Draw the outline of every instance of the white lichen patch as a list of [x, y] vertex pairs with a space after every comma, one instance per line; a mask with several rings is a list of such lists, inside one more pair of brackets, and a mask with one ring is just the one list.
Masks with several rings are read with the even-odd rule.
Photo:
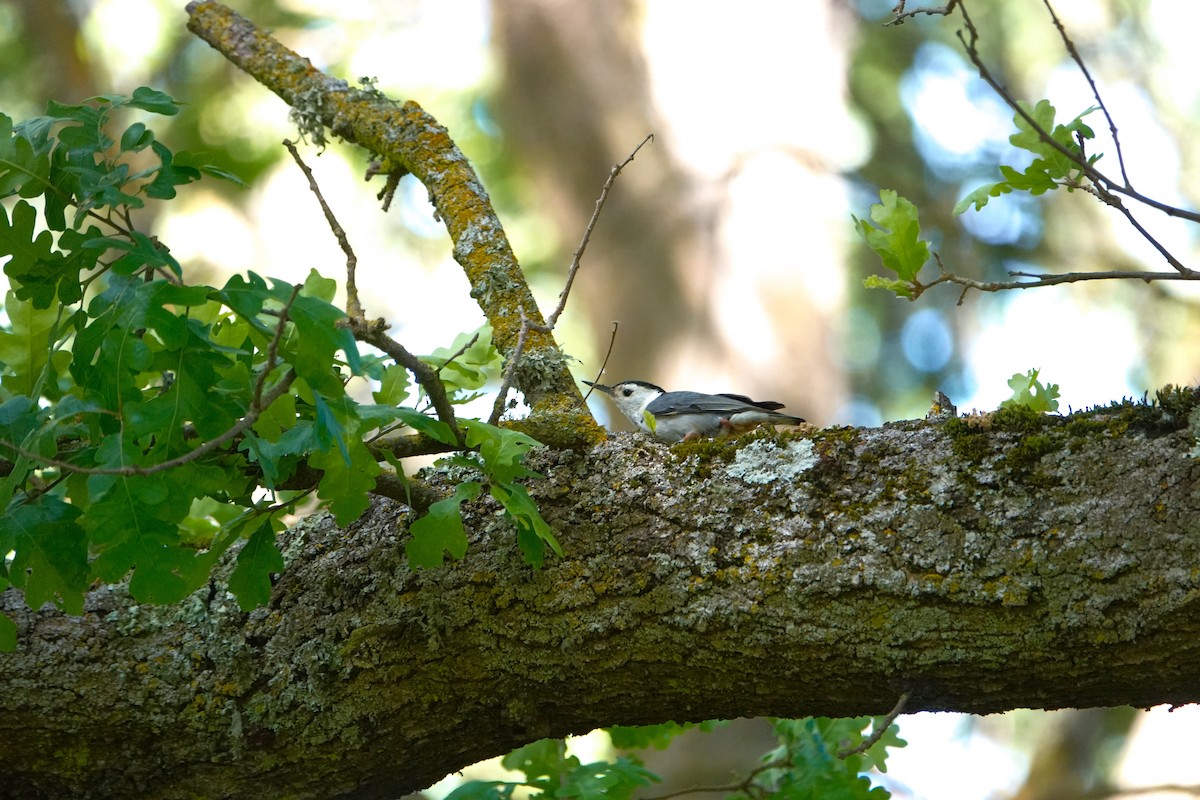
[[735, 459], [726, 469], [729, 475], [753, 484], [765, 484], [794, 478], [815, 466], [818, 460], [812, 441], [806, 440], [789, 442], [782, 446], [768, 440], [758, 440], [738, 450]]

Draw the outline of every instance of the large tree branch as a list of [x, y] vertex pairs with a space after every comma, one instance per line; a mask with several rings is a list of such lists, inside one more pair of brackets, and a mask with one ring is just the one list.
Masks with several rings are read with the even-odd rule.
[[1200, 465], [1185, 414], [1128, 406], [1064, 419], [1006, 413], [978, 422], [919, 423], [669, 447], [630, 433], [585, 453], [542, 450], [531, 460], [546, 477], [530, 487], [568, 555], [535, 572], [524, 566], [511, 530], [487, 495], [463, 506], [471, 547], [463, 561], [414, 573], [404, 562], [406, 509], [385, 501], [347, 531], [316, 517], [285, 535], [289, 566], [275, 585], [269, 607], [243, 615], [219, 582], [175, 608], [138, 607], [119, 589], [94, 590], [81, 619], [22, 608], [19, 595], [3, 594], [4, 608], [19, 624], [21, 647], [0, 669], [0, 797], [129, 795], [149, 798], [278, 796], [389, 798], [424, 786], [463, 765], [532, 740], [610, 725], [769, 714], [786, 716], [884, 714], [907, 692], [907, 710], [997, 710], [1200, 701]]
[[473, 168], [442, 125], [412, 100], [398, 105], [370, 87], [355, 88], [314, 68], [307, 58], [300, 57], [221, 3], [192, 1], [187, 5], [189, 30], [213, 46], [231, 62], [289, 103], [304, 132], [322, 138], [327, 127], [333, 134], [382, 158], [389, 173], [409, 172], [422, 181], [453, 242], [454, 254], [471, 284], [471, 292], [491, 324], [494, 344], [508, 358], [515, 358], [523, 314], [533, 323], [514, 380], [534, 412], [522, 427], [540, 441], [566, 447], [588, 445], [603, 438], [603, 432], [594, 422], [536, 305], [490, 200]]

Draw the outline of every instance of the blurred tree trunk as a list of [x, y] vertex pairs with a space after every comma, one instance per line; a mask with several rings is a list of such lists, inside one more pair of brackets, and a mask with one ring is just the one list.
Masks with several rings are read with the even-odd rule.
[[[636, 378], [675, 388], [742, 392], [782, 401], [796, 413], [814, 420], [828, 420], [844, 394], [844, 378], [828, 344], [826, 319], [803, 289], [806, 271], [831, 275], [834, 285], [842, 279], [841, 264], [812, 256], [825, 250], [808, 238], [807, 225], [838, 239], [794, 202], [807, 197], [825, 209], [818, 182], [795, 185], [795, 174], [778, 175], [771, 190], [779, 197], [785, 231], [756, 211], [742, 212], [741, 223], [758, 225], [774, 248], [765, 266], [749, 255], [730, 252], [727, 238], [736, 192], [732, 186], [751, 155], [745, 148], [771, 149], [753, 137], [740, 136], [740, 127], [757, 128], [757, 108], [708, 88], [711, 113], [705, 124], [713, 135], [724, 138], [726, 164], [706, 166], [724, 175], [706, 179], [681, 162], [653, 97], [654, 79], [642, 48], [642, 19], [648, 10], [632, 0], [586, 4], [539, 0], [493, 0], [493, 34], [501, 80], [492, 104], [509, 148], [534, 183], [528, 201], [548, 216], [561, 239], [552, 266], [561, 272], [570, 261], [611, 167], [625, 158], [648, 132], [657, 137], [620, 176], [585, 255], [572, 306], [590, 320], [599, 356], [582, 371], [597, 370], [615, 319], [621, 324], [606, 376], [613, 381]], [[688, 41], [693, 29], [685, 24], [697, 10], [679, 4], [679, 52], [709, 62], [736, 59], [756, 43], [739, 38], [719, 43]], [[754, 336], [731, 337], [729, 328], [756, 331]]]
[[507, 145], [533, 180], [535, 202], [551, 219], [561, 238], [555, 268], [565, 268], [584, 231], [611, 167], [623, 160], [648, 133], [659, 132], [659, 141], [642, 151], [634, 167], [623, 173], [586, 253], [575, 306], [591, 316], [598, 341], [606, 341], [613, 319], [621, 324], [610, 368], [614, 380], [632, 377], [653, 380], [662, 368], [661, 353], [683, 338], [711, 340], [713, 334], [705, 316], [677, 279], [682, 268], [705, 270], [704, 256], [687, 249], [698, 233], [690, 208], [690, 184], [663, 139], [650, 94], [649, 78], [640, 47], [636, 5], [630, 0], [581, 4], [542, 0], [493, 0], [493, 37], [499, 56], [501, 82], [493, 105]]
[[1052, 716], [1039, 738], [1034, 755], [1023, 784], [1012, 800], [1080, 800], [1097, 796], [1097, 790], [1109, 788], [1109, 772], [1117, 760], [1118, 749], [1114, 744], [1122, 745], [1137, 718], [1137, 710], [1127, 707], [1072, 709]]
[[27, 96], [41, 99], [50, 98], [66, 103], [77, 103], [98, 93], [92, 64], [80, 41], [80, 19], [67, 0], [15, 0], [14, 5], [30, 58], [21, 60], [21, 74], [35, 85], [26, 87]]

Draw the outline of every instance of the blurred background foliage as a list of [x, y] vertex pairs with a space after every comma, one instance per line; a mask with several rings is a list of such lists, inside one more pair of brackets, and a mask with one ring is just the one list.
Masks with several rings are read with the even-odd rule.
[[[444, 123], [480, 172], [540, 299], [554, 298], [608, 171], [651, 131], [657, 138], [621, 176], [589, 248], [558, 338], [588, 378], [598, 369], [615, 319], [621, 323], [607, 377], [648, 379], [672, 388], [743, 392], [779, 400], [817, 424], [870, 424], [922, 415], [937, 388], [963, 408], [994, 408], [1008, 393], [1007, 376], [1036, 367], [1061, 387], [1063, 406], [1084, 407], [1174, 383], [1194, 385], [1200, 372], [1198, 287], [1100, 282], [986, 296], [943, 287], [912, 304], [860, 285], [879, 265], [853, 233], [849, 214], [864, 215], [882, 187], [895, 189], [918, 205], [924, 230], [952, 271], [982, 279], [1004, 279], [1008, 270], [1161, 269], [1160, 258], [1113, 214], [1082, 193], [998, 198], [982, 212], [953, 217], [954, 203], [1013, 159], [1011, 114], [977, 77], [959, 47], [957, 18], [926, 17], [885, 28], [892, 0], [720, 3], [677, 0], [491, 0], [234, 0], [235, 8], [322, 69], [351, 81], [370, 76], [391, 97], [417, 100]], [[189, 104], [184, 114], [155, 124], [159, 137], [176, 149], [207, 150], [249, 184], [248, 190], [211, 181], [188, 189], [167, 215], [149, 207], [143, 220], [193, 272], [248, 270], [299, 281], [311, 267], [338, 278], [345, 262], [279, 142], [296, 136], [284, 105], [186, 32], [182, 0], [8, 0], [0, 5], [0, 109], [17, 119], [41, 112], [49, 98], [67, 102], [150, 84]], [[1196, 208], [1200, 82], [1192, 42], [1200, 8], [1181, 0], [1058, 0], [1055, 5], [1118, 122], [1135, 186], [1162, 201]], [[910, 747], [893, 755], [889, 782], [898, 797], [1077, 797], [1115, 780], [1140, 780], [1122, 753], [1128, 730], [1152, 724], [1124, 709], [980, 719], [919, 715], [900, 720]], [[369, 316], [386, 316], [405, 345], [426, 353], [482, 322], [421, 188], [407, 178], [391, 214], [379, 214], [375, 184], [362, 183], [366, 155], [335, 144], [310, 162], [358, 252], [360, 283]], [[1018, 99], [1048, 98], [1068, 119], [1094, 103], [1039, 0], [972, 0], [970, 7], [989, 66]], [[689, 735], [651, 768], [672, 772], [685, 785], [724, 780], [766, 741], [759, 723]], [[1195, 268], [1197, 235], [1188, 225], [1148, 216], [1143, 222]], [[1188, 757], [1170, 758], [1159, 739], [1146, 782], [1196, 782]], [[1116, 157], [1093, 116], [1108, 170]], [[1179, 711], [1170, 720], [1195, 730], [1196, 718]]]

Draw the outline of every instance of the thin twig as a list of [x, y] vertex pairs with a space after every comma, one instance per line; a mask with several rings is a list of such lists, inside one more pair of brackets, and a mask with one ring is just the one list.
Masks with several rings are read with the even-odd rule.
[[437, 370], [414, 355], [384, 332], [385, 326], [382, 320], [372, 322], [351, 317], [349, 321], [349, 327], [356, 339], [376, 347], [412, 373], [417, 381], [424, 389], [439, 419], [449, 427], [460, 447], [464, 441], [463, 436], [457, 424], [457, 419]]
[[593, 214], [586, 228], [579, 245], [574, 253], [565, 284], [556, 307], [546, 320], [546, 331], [553, 330], [559, 317], [564, 309], [584, 252], [589, 242], [609, 193], [616, 179], [625, 166], [632, 162], [642, 147], [647, 143], [653, 141], [654, 136], [651, 132], [634, 149], [624, 161], [613, 166], [596, 202]]
[[1160, 211], [1169, 216], [1177, 217], [1194, 222], [1200, 222], [1200, 212], [1195, 212], [1168, 205], [1135, 191], [1131, 186], [1119, 184], [1056, 140], [1015, 99], [988, 70], [977, 49], [979, 34], [967, 12], [965, 5], [960, 2], [958, 6], [970, 37], [964, 37], [962, 31], [958, 31], [957, 35], [972, 63], [982, 78], [1026, 123], [1045, 143], [1067, 158], [1091, 180], [1114, 194], [1119, 194]]
[[678, 790], [663, 794], [650, 797], [644, 800], [665, 800], [690, 794], [711, 793], [719, 793], [732, 794], [740, 792], [747, 792], [762, 773], [775, 769], [783, 769], [790, 766], [790, 761], [786, 759], [777, 759], [759, 766], [750, 772], [745, 779], [735, 784], [721, 786], [699, 787]]
[[647, 143], [653, 141], [653, 133], [646, 136], [622, 162], [613, 166], [597, 200], [593, 213], [585, 230], [580, 243], [573, 256], [564, 287], [560, 293], [558, 303], [544, 324], [538, 324], [527, 318], [524, 308], [521, 309], [521, 322], [515, 347], [507, 358], [502, 380], [488, 424], [497, 425], [507, 405], [508, 394], [516, 374], [516, 368], [523, 352], [529, 332], [533, 330], [543, 333], [552, 332], [566, 305], [573, 282], [581, 264], [581, 260], [604, 205], [617, 177], [626, 166], [633, 161], [640, 149]]
[[454, 361], [461, 356], [477, 342], [480, 334], [476, 331], [467, 343], [461, 347], [441, 364], [437, 369], [438, 374]]
[[614, 320], [609, 345], [601, 366], [595, 377], [595, 380], [590, 384], [587, 392], [584, 396], [585, 403], [595, 387], [595, 383], [599, 382], [603, 374], [615, 345], [615, 339], [619, 325], [619, 321]]
[[[425, 390], [440, 420], [448, 425], [454, 434], [457, 441], [462, 442], [462, 436], [457, 426], [456, 416], [439, 376], [440, 368], [435, 370], [385, 334], [382, 321], [372, 322], [367, 321], [358, 296], [355, 279], [357, 259], [345, 233], [324, 198], [310, 170], [300, 157], [293, 143], [287, 140], [283, 142], [307, 178], [311, 189], [318, 199], [331, 230], [347, 258], [347, 313], [350, 329], [357, 339], [377, 347], [411, 372]], [[475, 342], [474, 338], [465, 347], [449, 359], [447, 363], [460, 355]]]
[[1052, 274], [1042, 274], [1019, 271], [1009, 271], [1010, 276], [1021, 278], [1029, 278], [1033, 280], [1017, 281], [981, 281], [952, 273], [945, 273], [929, 283], [914, 283], [913, 299], [936, 285], [947, 283], [962, 286], [964, 290], [958, 301], [958, 305], [962, 304], [967, 290], [973, 289], [986, 292], [996, 292], [1017, 289], [1035, 288], [1082, 281], [1115, 279], [1122, 280], [1140, 280], [1145, 282], [1179, 280], [1196, 280], [1198, 276], [1173, 272], [1149, 272], [1133, 270], [1112, 270], [1103, 272], [1085, 273], [1079, 272]]
[[493, 406], [493, 409], [488, 421], [492, 425], [497, 425], [502, 415], [506, 409], [508, 393], [515, 377], [516, 368], [525, 346], [529, 331], [533, 327], [523, 308], [520, 312], [521, 322], [515, 347], [506, 364], [503, 374], [502, 383]]
[[902, 712], [909, 698], [909, 693], [905, 692], [899, 698], [892, 710], [878, 723], [873, 725], [871, 734], [857, 746], [837, 753], [837, 757], [844, 760], [850, 756], [863, 753], [878, 742]]
[[950, 0], [944, 7], [922, 7], [909, 11], [905, 11], [906, 0], [900, 0], [892, 10], [894, 18], [883, 26], [885, 27], [902, 24], [907, 19], [920, 14], [945, 16], [950, 14], [960, 0]]
[[357, 260], [346, 234], [322, 194], [311, 170], [303, 160], [293, 142], [286, 139], [282, 143], [288, 150], [307, 179], [311, 190], [318, 200], [330, 228], [346, 257], [346, 268], [347, 272], [346, 287], [347, 302], [346, 307], [347, 315], [353, 318], [365, 318], [359, 299], [355, 280]]
[[1092, 76], [1052, 6], [1049, 0], [1042, 0], [1069, 54], [1087, 81], [1092, 90], [1093, 96], [1108, 122], [1111, 135], [1113, 139], [1119, 166], [1125, 186], [1132, 188], [1127, 172], [1125, 162], [1116, 124], [1101, 96], [1097, 86]]
[[256, 410], [260, 408], [259, 404], [268, 374], [273, 370], [276, 364], [277, 353], [288, 319], [291, 307], [300, 293], [301, 285], [297, 284], [293, 286], [292, 292], [288, 300], [281, 309], [276, 329], [271, 341], [268, 346], [265, 364], [256, 384], [251, 404], [251, 410]]

